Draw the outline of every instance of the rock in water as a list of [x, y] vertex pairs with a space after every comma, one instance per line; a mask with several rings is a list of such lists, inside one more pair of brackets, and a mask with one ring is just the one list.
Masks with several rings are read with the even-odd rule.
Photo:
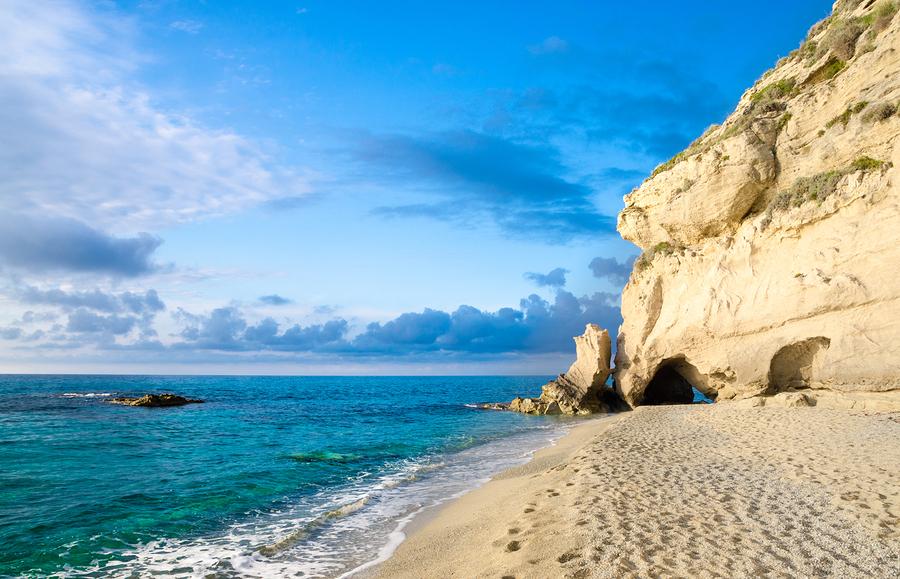
[[610, 373], [611, 342], [608, 331], [594, 324], [588, 324], [583, 335], [574, 338], [576, 345], [576, 359], [567, 372], [542, 387], [541, 398], [516, 398], [509, 405], [510, 410], [531, 414], [588, 414], [598, 412], [609, 412], [613, 403], [614, 393], [604, 385]]
[[[900, 253], [900, 14], [883, 2], [837, 2], [833, 16], [813, 27], [801, 48], [782, 60], [743, 95], [734, 112], [720, 125], [713, 125], [688, 148], [657, 168], [637, 189], [625, 196], [625, 206], [617, 219], [620, 234], [643, 249], [622, 295], [623, 324], [618, 337], [615, 378], [617, 390], [630, 405], [680, 402], [680, 390], [667, 378], [673, 372], [710, 398], [724, 400], [802, 390], [806, 395], [784, 401], [794, 407], [833, 393], [846, 397], [900, 390], [900, 276], [895, 275]], [[858, 22], [863, 34], [845, 37], [842, 25]]]
[[204, 400], [186, 398], [178, 395], [167, 393], [162, 394], [150, 394], [139, 397], [122, 397], [110, 399], [110, 403], [132, 406], [149, 407], [166, 407], [179, 406], [197, 403], [204, 403]]

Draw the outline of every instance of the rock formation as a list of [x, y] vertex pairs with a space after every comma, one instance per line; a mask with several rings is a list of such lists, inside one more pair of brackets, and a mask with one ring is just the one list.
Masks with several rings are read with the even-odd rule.
[[576, 360], [566, 372], [542, 387], [542, 395], [538, 398], [515, 398], [509, 405], [510, 410], [532, 414], [588, 414], [598, 412], [609, 412], [615, 405], [615, 395], [605, 384], [610, 373], [611, 341], [607, 331], [594, 324], [588, 324], [583, 335], [574, 338], [576, 345]]
[[150, 394], [139, 397], [125, 397], [113, 398], [109, 400], [110, 403], [130, 406], [151, 407], [165, 407], [180, 406], [188, 404], [203, 403], [205, 400], [195, 399], [191, 399], [173, 394], [165, 393], [163, 394]]
[[815, 404], [816, 394], [884, 392], [900, 389], [900, 203], [900, 140], [900, 21], [895, 2], [843, 0], [835, 4], [832, 16], [812, 28], [802, 46], [782, 60], [743, 95], [735, 111], [719, 126], [712, 126], [684, 152], [657, 168], [643, 184], [625, 197], [625, 207], [618, 217], [618, 232], [643, 250], [622, 296], [623, 324], [618, 338], [615, 377], [617, 391], [631, 405], [679, 400], [686, 382], [717, 401], [801, 390], [802, 396], [780, 396], [785, 405]]

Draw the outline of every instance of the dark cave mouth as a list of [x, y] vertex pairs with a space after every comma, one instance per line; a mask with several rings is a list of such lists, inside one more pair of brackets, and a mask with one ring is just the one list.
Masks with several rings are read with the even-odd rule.
[[713, 403], [712, 399], [707, 396], [690, 381], [685, 375], [697, 374], [696, 368], [681, 359], [670, 363], [665, 363], [659, 367], [644, 391], [641, 405], [660, 405], [706, 403]]

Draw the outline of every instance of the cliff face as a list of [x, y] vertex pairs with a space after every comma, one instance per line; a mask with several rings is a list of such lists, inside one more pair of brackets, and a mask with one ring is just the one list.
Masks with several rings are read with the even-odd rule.
[[736, 109], [721, 126], [712, 127], [683, 153], [658, 168], [642, 185], [625, 197], [625, 208], [618, 217], [618, 232], [644, 250], [622, 295], [623, 325], [618, 338], [615, 375], [617, 391], [631, 406], [678, 397], [677, 376], [718, 401], [795, 390], [807, 391], [880, 392], [900, 388], [900, 149], [897, 145], [900, 128], [900, 19], [891, 1], [844, 0], [835, 4], [833, 16], [812, 28], [804, 44], [765, 75], [743, 95]]

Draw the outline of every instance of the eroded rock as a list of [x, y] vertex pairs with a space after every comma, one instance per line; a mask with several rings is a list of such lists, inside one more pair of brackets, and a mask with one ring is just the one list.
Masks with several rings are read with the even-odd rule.
[[576, 359], [567, 372], [542, 387], [542, 395], [538, 398], [516, 398], [509, 405], [510, 410], [531, 414], [586, 414], [611, 411], [616, 405], [617, 397], [611, 388], [607, 388], [605, 384], [610, 373], [611, 342], [608, 331], [594, 324], [588, 324], [583, 335], [574, 338], [576, 345]]

